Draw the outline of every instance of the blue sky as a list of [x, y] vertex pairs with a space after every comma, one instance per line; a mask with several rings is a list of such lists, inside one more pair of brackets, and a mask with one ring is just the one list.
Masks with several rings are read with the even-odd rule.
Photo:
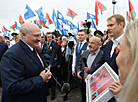
[[[44, 14], [45, 16], [46, 12], [50, 15], [50, 18], [52, 18], [52, 12], [54, 8], [56, 12], [58, 10], [59, 10], [65, 18], [69, 20], [75, 24], [76, 26], [77, 24], [77, 22], [83, 21], [87, 18], [86, 17], [87, 12], [94, 14], [95, 6], [95, 0], [0, 0], [0, 5], [1, 3], [0, 10], [0, 27], [4, 26], [3, 25], [7, 28], [10, 29], [10, 26], [14, 24], [14, 20], [15, 21], [19, 22], [19, 15], [22, 15], [23, 18], [24, 16], [26, 4], [28, 4], [30, 8], [34, 11], [35, 11], [41, 7], [42, 5]], [[106, 6], [107, 10], [103, 12], [103, 15], [100, 14], [98, 18], [99, 18], [99, 25], [96, 27], [100, 30], [103, 31], [107, 29], [107, 18], [110, 17], [113, 13], [113, 7], [112, 0], [99, 0], [100, 2]], [[128, 0], [117, 0], [117, 2], [115, 6], [115, 12], [116, 14], [120, 14], [124, 16], [126, 19], [126, 11], [128, 11]], [[72, 21], [71, 17], [66, 16], [67, 9], [68, 7], [77, 13], [78, 14]], [[136, 18], [138, 18], [138, 0], [131, 0], [133, 6], [137, 15]], [[53, 31], [55, 29], [54, 25], [50, 25], [50, 26], [47, 24], [48, 25], [50, 29], [49, 30], [45, 29], [43, 29], [41, 30], [45, 32], [49, 31]], [[30, 20], [38, 19], [38, 16], [37, 16], [25, 21], [26, 22]], [[64, 25], [65, 27], [65, 28], [69, 29], [69, 27]], [[93, 31], [96, 30], [91, 28], [92, 32]], [[18, 24], [19, 26], [21, 25], [19, 24]], [[35, 14], [37, 15], [36, 12]], [[1, 27], [0, 30], [1, 32]]]

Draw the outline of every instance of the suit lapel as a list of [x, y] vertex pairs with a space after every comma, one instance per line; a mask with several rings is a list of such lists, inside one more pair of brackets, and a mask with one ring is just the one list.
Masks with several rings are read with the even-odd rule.
[[100, 50], [96, 57], [91, 66], [91, 68], [94, 68], [96, 63], [97, 63], [98, 60], [99, 62], [99, 57], [102, 56], [101, 50]]
[[[20, 39], [19, 43], [22, 48], [25, 52], [36, 64], [40, 66], [41, 70], [42, 70], [41, 62], [39, 60], [33, 52], [34, 51], [30, 51], [32, 50], [21, 40]], [[39, 55], [40, 57], [40, 54]]]
[[107, 60], [107, 62], [110, 62], [111, 58], [110, 59], [110, 55], [112, 48], [113, 42], [111, 40], [106, 48], [107, 49], [108, 49], [106, 54]]

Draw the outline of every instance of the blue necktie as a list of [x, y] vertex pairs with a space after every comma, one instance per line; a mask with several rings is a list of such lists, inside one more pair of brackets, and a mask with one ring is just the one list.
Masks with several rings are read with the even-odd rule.
[[82, 43], [79, 44], [78, 52], [79, 54], [81, 47]]

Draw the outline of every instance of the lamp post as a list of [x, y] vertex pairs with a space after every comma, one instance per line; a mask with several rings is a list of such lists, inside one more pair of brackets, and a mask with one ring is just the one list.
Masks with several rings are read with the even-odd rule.
[[112, 0], [113, 8], [113, 15], [115, 12], [115, 5], [117, 1], [118, 0]]

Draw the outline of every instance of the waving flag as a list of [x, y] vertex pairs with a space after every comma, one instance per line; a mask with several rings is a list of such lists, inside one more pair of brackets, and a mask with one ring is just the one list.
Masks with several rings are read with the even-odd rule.
[[85, 28], [83, 24], [85, 23], [82, 21], [80, 23], [80, 27], [81, 27]]
[[27, 3], [25, 10], [25, 12], [24, 16], [25, 20], [30, 18], [36, 16], [32, 10], [28, 5]]
[[43, 27], [48, 28], [48, 26], [46, 26], [39, 18], [39, 22]]
[[42, 21], [45, 25], [47, 21], [46, 20], [44, 17], [42, 9], [44, 8], [40, 7], [37, 11], [34, 11], [38, 14], [38, 18], [41, 20], [40, 25], [44, 25], [42, 23]]
[[134, 21], [136, 17], [136, 13], [134, 9], [130, 0], [128, 0], [129, 4], [129, 10], [132, 20]]
[[71, 17], [73, 19], [77, 14], [69, 8], [68, 7], [67, 14], [67, 15]]
[[41, 30], [42, 28], [42, 27], [39, 23], [37, 19], [34, 21], [34, 25], [35, 23]]
[[70, 26], [70, 30], [76, 29], [79, 28], [70, 21], [66, 19], [65, 20], [65, 24]]
[[58, 28], [59, 30], [59, 23], [56, 16], [55, 10], [53, 8], [52, 19], [57, 30]]
[[23, 23], [25, 23], [21, 15], [19, 17], [19, 22], [22, 26]]
[[[96, 0], [95, 5], [95, 15], [96, 25], [98, 25], [98, 19], [99, 11], [98, 11], [100, 7], [101, 13], [101, 15], [103, 11], [107, 10], [107, 8], [101, 3], [97, 0]], [[99, 7], [99, 8], [98, 9], [98, 7]]]
[[63, 16], [57, 9], [57, 19], [60, 19], [64, 24], [65, 22], [65, 21]]
[[9, 31], [4, 25], [3, 28], [5, 31]]
[[61, 25], [59, 22], [59, 29], [64, 37], [65, 36], [67, 35], [66, 31], [63, 27], [63, 26], [62, 22]]
[[46, 15], [46, 19], [48, 20], [48, 24], [53, 24], [53, 22], [50, 18], [49, 14], [47, 12]]
[[107, 9], [103, 4], [98, 1], [97, 2], [99, 9], [100, 7], [101, 13], [101, 15], [103, 11], [107, 10]]
[[97, 28], [92, 18], [92, 28], [96, 28], [94, 29], [97, 30]]
[[128, 22], [130, 23], [131, 22], [131, 18], [127, 10], [126, 12], [126, 17]]
[[15, 26], [16, 28], [16, 24], [14, 24], [9, 28], [12, 29], [15, 31], [16, 31]]
[[14, 27], [18, 30], [21, 28], [19, 27], [18, 26], [18, 25], [16, 21], [15, 22], [16, 26]]
[[90, 19], [95, 19], [95, 15], [91, 14], [87, 12], [87, 20]]

